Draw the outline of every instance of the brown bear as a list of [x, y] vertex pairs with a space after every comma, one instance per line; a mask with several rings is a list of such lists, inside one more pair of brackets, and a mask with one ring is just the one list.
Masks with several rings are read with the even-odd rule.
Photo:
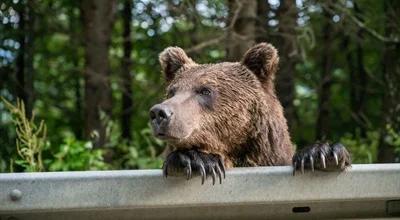
[[180, 47], [168, 47], [159, 56], [160, 63], [167, 82], [166, 98], [163, 102], [152, 107], [150, 111], [151, 124], [155, 135], [159, 138], [165, 140], [171, 150], [163, 165], [163, 172], [166, 177], [172, 173], [184, 173], [187, 179], [192, 178], [192, 172], [199, 173], [202, 177], [202, 184], [209, 175], [213, 178], [213, 185], [218, 176], [220, 183], [225, 175], [225, 168], [240, 166], [263, 166], [294, 165], [294, 171], [307, 169], [332, 170], [343, 170], [351, 164], [349, 154], [343, 145], [339, 144], [317, 143], [298, 152], [294, 155], [293, 147], [282, 107], [277, 97], [274, 87], [274, 78], [278, 67], [279, 59], [277, 50], [270, 44], [260, 43], [247, 51], [240, 62], [226, 62], [214, 64], [196, 64]]

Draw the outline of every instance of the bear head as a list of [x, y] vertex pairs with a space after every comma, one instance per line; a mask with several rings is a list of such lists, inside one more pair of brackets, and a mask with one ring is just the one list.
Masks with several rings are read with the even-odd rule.
[[247, 51], [240, 62], [227, 62], [212, 64], [196, 64], [180, 47], [168, 47], [160, 54], [159, 59], [167, 84], [165, 100], [161, 103], [154, 105], [150, 111], [151, 124], [155, 135], [178, 148], [197, 148], [205, 150], [218, 147], [228, 149], [246, 142], [250, 133], [255, 133], [254, 128], [260, 108], [266, 109], [271, 108], [271, 103], [280, 105], [276, 97], [273, 82], [278, 65], [279, 59], [277, 51], [271, 44], [261, 43], [256, 45]]

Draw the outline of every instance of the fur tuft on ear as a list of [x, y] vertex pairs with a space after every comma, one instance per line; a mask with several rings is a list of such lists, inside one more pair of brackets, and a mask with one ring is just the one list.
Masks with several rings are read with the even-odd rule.
[[187, 56], [183, 49], [182, 49], [178, 47], [169, 47], [165, 49], [164, 50], [164, 51], [160, 53], [159, 57], [159, 61], [160, 63], [167, 82], [168, 82], [174, 79], [175, 75], [175, 74], [179, 69], [185, 65], [191, 64], [195, 64], [195, 63], [192, 59]]
[[268, 43], [259, 43], [248, 50], [243, 57], [241, 63], [254, 73], [259, 79], [263, 84], [266, 83], [272, 82], [275, 76], [276, 70], [277, 72], [279, 62], [279, 58], [277, 50], [275, 47]]

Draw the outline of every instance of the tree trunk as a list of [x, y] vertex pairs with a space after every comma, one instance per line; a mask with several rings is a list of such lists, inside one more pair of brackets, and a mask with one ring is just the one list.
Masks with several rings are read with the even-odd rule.
[[19, 5], [21, 6], [18, 8], [19, 22], [19, 30], [18, 36], [19, 34], [19, 38], [18, 40], [20, 45], [17, 56], [16, 61], [16, 96], [26, 102], [25, 85], [25, 44], [25, 36], [26, 38], [25, 31], [25, 14], [26, 14], [24, 1], [21, 1]]
[[332, 44], [333, 38], [331, 21], [331, 17], [328, 12], [324, 11], [324, 16], [325, 24], [323, 30], [323, 35], [322, 39], [323, 43], [322, 47], [321, 58], [322, 58], [321, 63], [322, 70], [320, 76], [320, 82], [318, 90], [318, 113], [316, 127], [316, 138], [321, 140], [327, 139], [330, 129], [330, 119], [329, 121], [330, 113], [330, 100], [331, 96], [332, 72]]
[[277, 44], [280, 56], [280, 65], [279, 72], [276, 77], [276, 84], [277, 93], [281, 103], [284, 108], [284, 112], [290, 129], [292, 128], [295, 114], [295, 111], [293, 103], [295, 95], [294, 79], [296, 70], [295, 71], [295, 66], [298, 60], [298, 55], [296, 49], [296, 37], [297, 15], [297, 9], [295, 0], [286, 0], [281, 2], [277, 15], [279, 20], [278, 32], [279, 35], [278, 40], [279, 44]]
[[[395, 162], [396, 158], [395, 147], [388, 141], [390, 134], [388, 131], [388, 125], [394, 132], [399, 133], [400, 129], [400, 77], [400, 61], [399, 57], [400, 51], [400, 44], [385, 43], [383, 57], [383, 79], [385, 87], [384, 91], [382, 117], [384, 122], [382, 128], [380, 146], [378, 154], [378, 162], [386, 163], [389, 162]], [[385, 36], [392, 36], [399, 33], [396, 26], [396, 19], [400, 12], [400, 1], [390, 0], [392, 1], [385, 1], [384, 6], [386, 14], [385, 31]]]
[[96, 147], [102, 147], [106, 142], [106, 128], [100, 117], [101, 112], [110, 117], [112, 108], [112, 98], [110, 82], [110, 75], [108, 53], [111, 37], [112, 26], [114, 19], [116, 4], [116, 0], [83, 0], [81, 5], [84, 31], [85, 49], [85, 68], [84, 72], [85, 82], [85, 92], [84, 96], [85, 112], [85, 133], [86, 137], [96, 136], [94, 142]]
[[121, 75], [122, 83], [122, 108], [121, 121], [122, 137], [130, 140], [132, 136], [131, 135], [131, 120], [133, 108], [133, 97], [132, 84], [133, 76], [131, 75], [132, 63], [131, 57], [132, 49], [132, 38], [131, 34], [132, 10], [133, 9], [132, 0], [125, 0], [122, 13], [123, 25], [123, 49], [124, 53], [121, 65], [122, 65], [122, 77]]
[[[361, 28], [357, 31], [356, 52], [356, 67], [353, 71], [354, 71], [353, 75], [355, 76], [351, 80], [352, 84], [351, 89], [351, 103], [352, 112], [355, 116], [360, 128], [361, 136], [364, 137], [366, 136], [366, 122], [364, 118], [365, 116], [364, 112], [365, 104], [365, 98], [367, 94], [367, 89], [366, 91], [367, 83], [367, 75], [366, 71], [364, 67], [364, 61], [363, 54], [364, 56], [364, 51], [362, 43], [364, 36], [364, 32]], [[363, 17], [361, 14], [362, 12], [358, 6], [358, 5], [355, 1], [354, 6], [355, 13], [359, 20], [363, 21]]]
[[[70, 58], [73, 64], [74, 68], [72, 72], [73, 76], [73, 88], [75, 96], [74, 103], [74, 112], [70, 116], [70, 122], [73, 127], [73, 131], [75, 136], [78, 140], [82, 140], [84, 137], [84, 126], [82, 126], [83, 118], [83, 91], [82, 77], [83, 77], [80, 66], [80, 57], [73, 54]], [[69, 23], [69, 31], [70, 41], [71, 47], [75, 48], [79, 48], [82, 44], [83, 33], [79, 29], [75, 28], [79, 25], [79, 19], [76, 19], [75, 11], [76, 7], [70, 7], [68, 11]], [[78, 1], [75, 5], [79, 5]], [[79, 49], [75, 49], [76, 52]]]
[[30, 118], [32, 114], [33, 109], [34, 97], [34, 70], [33, 66], [34, 48], [35, 18], [34, 12], [35, 6], [35, 0], [27, 0], [26, 27], [26, 43], [25, 47], [26, 57], [26, 73], [25, 90], [26, 96], [25, 105], [28, 116]]
[[265, 0], [257, 0], [257, 21], [256, 26], [257, 24], [256, 33], [256, 41], [257, 43], [264, 42], [270, 42], [271, 40], [269, 35], [268, 34], [269, 32], [268, 19], [269, 21], [268, 14], [270, 10], [270, 6], [269, 3]]
[[25, 104], [26, 114], [29, 119], [32, 115], [32, 113], [34, 98], [34, 90], [33, 86], [34, 76], [33, 62], [34, 50], [34, 33], [35, 19], [34, 8], [35, 0], [30, 0], [28, 1], [21, 1], [20, 4], [19, 15], [20, 19], [19, 24], [20, 37], [19, 38], [20, 48], [18, 54], [17, 61], [17, 70], [16, 74], [17, 84], [17, 96], [23, 100]]
[[83, 138], [83, 128], [81, 125], [83, 116], [82, 105], [81, 78], [80, 73], [79, 75], [74, 72], [74, 73], [76, 76], [76, 78], [74, 79], [74, 83], [75, 103], [75, 113], [77, 118], [74, 121], [74, 133], [76, 138], [80, 140], [81, 139]]
[[228, 0], [229, 15], [228, 16], [228, 36], [226, 41], [226, 45], [227, 61], [239, 61], [243, 55], [250, 47], [254, 45], [256, 38], [257, 12], [257, 0], [249, 0], [245, 1], [235, 0]]

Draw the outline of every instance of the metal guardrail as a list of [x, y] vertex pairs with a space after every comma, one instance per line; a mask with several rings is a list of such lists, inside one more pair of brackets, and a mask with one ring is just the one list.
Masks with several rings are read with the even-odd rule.
[[22, 173], [0, 174], [0, 219], [114, 219], [259, 219], [361, 218], [400, 216], [400, 164], [372, 164], [370, 165], [353, 165], [347, 172], [339, 173], [318, 172], [292, 176], [292, 167], [272, 167], [238, 168], [229, 170], [223, 183], [212, 185], [210, 177], [203, 186], [198, 176], [187, 182], [184, 178], [169, 177], [164, 179], [160, 170], [106, 171], [31, 173]]

